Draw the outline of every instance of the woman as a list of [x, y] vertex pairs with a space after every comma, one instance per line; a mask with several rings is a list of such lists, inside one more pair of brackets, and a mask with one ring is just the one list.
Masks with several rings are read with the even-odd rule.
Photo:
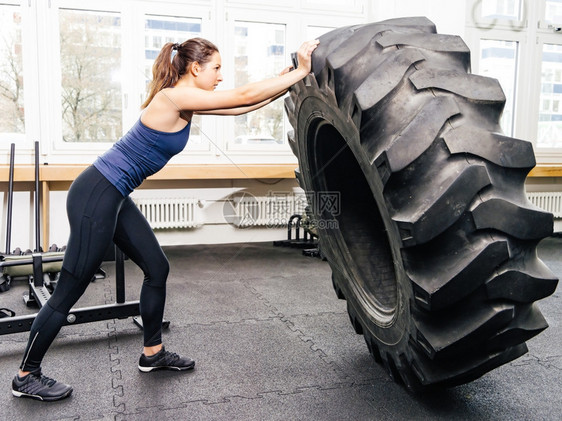
[[140, 309], [144, 330], [144, 348], [137, 367], [144, 373], [159, 369], [182, 370], [192, 369], [196, 362], [167, 351], [162, 344], [161, 331], [169, 264], [148, 223], [129, 197], [130, 193], [148, 177], [162, 168], [171, 157], [183, 150], [187, 142], [193, 114], [239, 115], [262, 107], [285, 93], [289, 87], [305, 77], [311, 71], [311, 55], [318, 44], [317, 40], [304, 43], [298, 51], [299, 67], [291, 71], [285, 69], [280, 76], [229, 90], [214, 91], [221, 80], [221, 58], [216, 46], [204, 39], [194, 38], [179, 44], [166, 43], [153, 65], [153, 80], [139, 120], [113, 147], [100, 157], [75, 180], [69, 190], [67, 201], [67, 210], [70, 226], [70, 235], [57, 287], [51, 297], [35, 318], [19, 372], [12, 381], [13, 396], [53, 401], [70, 396], [72, 387], [44, 376], [40, 367], [43, 357], [65, 321], [70, 310], [84, 292], [112, 241], [144, 271], [144, 279], [140, 295]]

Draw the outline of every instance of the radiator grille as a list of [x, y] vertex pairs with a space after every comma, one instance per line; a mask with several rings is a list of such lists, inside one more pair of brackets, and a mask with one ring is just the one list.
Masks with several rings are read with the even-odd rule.
[[226, 221], [240, 228], [256, 226], [277, 227], [286, 226], [290, 217], [295, 214], [303, 214], [306, 206], [306, 198], [302, 195], [284, 194], [286, 195], [258, 196], [246, 195], [227, 202], [224, 214]]
[[553, 214], [555, 218], [562, 218], [562, 192], [528, 192], [527, 195], [530, 201], [536, 206]]
[[134, 202], [146, 218], [153, 229], [193, 228], [200, 225], [198, 214], [199, 207], [197, 199], [189, 198], [179, 198], [133, 198]]

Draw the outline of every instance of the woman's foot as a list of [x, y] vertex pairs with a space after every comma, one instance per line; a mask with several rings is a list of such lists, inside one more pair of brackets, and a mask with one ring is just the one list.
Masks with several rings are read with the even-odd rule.
[[73, 390], [71, 386], [61, 383], [43, 375], [40, 368], [22, 377], [19, 374], [15, 376], [12, 382], [12, 394], [17, 397], [25, 397], [45, 401], [56, 401], [70, 396]]
[[166, 351], [163, 346], [160, 351], [154, 355], [150, 356], [146, 356], [143, 352], [139, 360], [138, 367], [141, 372], [150, 372], [156, 370], [172, 370], [181, 371], [193, 369], [196, 362], [188, 358], [181, 357], [177, 354]]

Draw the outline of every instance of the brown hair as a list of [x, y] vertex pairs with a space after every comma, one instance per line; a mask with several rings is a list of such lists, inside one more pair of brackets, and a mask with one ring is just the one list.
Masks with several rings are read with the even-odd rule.
[[[163, 46], [152, 67], [153, 78], [148, 87], [148, 95], [141, 108], [145, 108], [159, 91], [165, 88], [175, 85], [180, 78], [185, 74], [190, 64], [197, 61], [201, 66], [209, 61], [211, 56], [219, 50], [214, 44], [207, 40], [202, 38], [192, 38], [180, 44], [168, 43]], [[176, 54], [171, 58], [172, 50], [177, 50]]]

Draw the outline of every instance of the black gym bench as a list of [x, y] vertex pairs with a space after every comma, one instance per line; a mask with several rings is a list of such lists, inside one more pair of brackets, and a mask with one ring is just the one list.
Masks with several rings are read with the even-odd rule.
[[[65, 325], [71, 325], [118, 318], [122, 319], [140, 315], [138, 300], [125, 302], [124, 254], [115, 246], [115, 257], [116, 303], [72, 309], [67, 317]], [[40, 308], [46, 303], [50, 296], [50, 292], [46, 285], [49, 281], [48, 265], [62, 262], [64, 253], [33, 253], [29, 256], [18, 256], [11, 258], [7, 256], [0, 263], [0, 270], [4, 273], [17, 266], [23, 266], [23, 270], [29, 271], [29, 294], [23, 297], [27, 304], [35, 302]], [[0, 335], [29, 331], [37, 313], [26, 315], [0, 318]], [[141, 328], [142, 324], [139, 318], [135, 317], [134, 322]], [[163, 327], [167, 327], [165, 322]]]

